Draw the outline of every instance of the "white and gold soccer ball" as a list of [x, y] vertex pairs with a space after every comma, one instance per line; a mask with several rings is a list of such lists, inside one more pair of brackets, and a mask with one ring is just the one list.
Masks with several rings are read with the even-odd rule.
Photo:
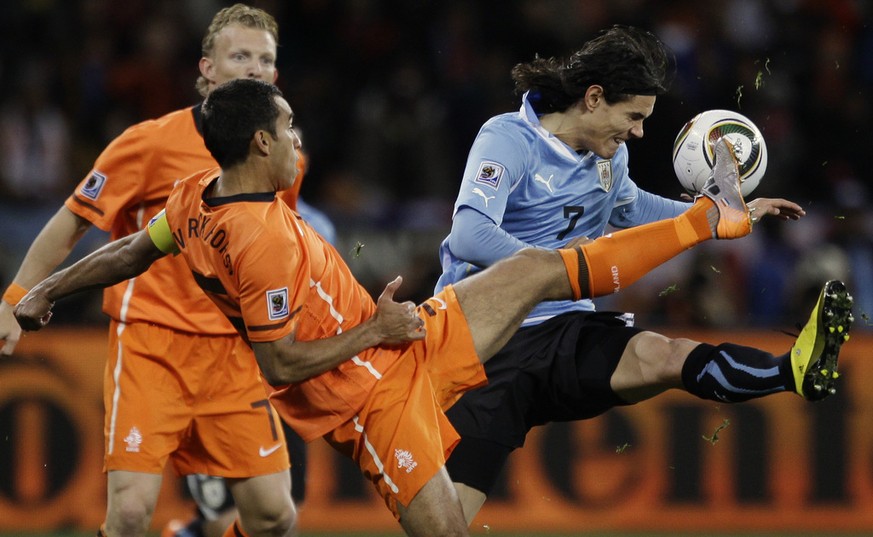
[[700, 113], [685, 124], [675, 139], [673, 149], [673, 166], [678, 179], [687, 192], [692, 195], [698, 194], [709, 176], [714, 162], [715, 155], [714, 144], [719, 138], [724, 137], [732, 144], [738, 163], [742, 193], [745, 198], [756, 188], [765, 174], [768, 160], [766, 143], [758, 127], [744, 115], [728, 110], [715, 109]]

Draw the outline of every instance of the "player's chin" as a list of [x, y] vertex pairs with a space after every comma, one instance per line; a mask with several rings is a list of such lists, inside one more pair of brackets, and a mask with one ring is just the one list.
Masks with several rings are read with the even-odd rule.
[[611, 159], [616, 155], [620, 147], [624, 144], [624, 140], [616, 137], [607, 139], [597, 148], [593, 152], [598, 156], [605, 159]]
[[285, 190], [291, 188], [295, 183], [299, 175], [295, 167], [295, 170], [289, 173], [288, 177], [281, 186], [280, 190]]
[[613, 142], [604, 147], [603, 147], [596, 151], [592, 151], [599, 157], [608, 160], [613, 158], [617, 154], [620, 144], [617, 145]]

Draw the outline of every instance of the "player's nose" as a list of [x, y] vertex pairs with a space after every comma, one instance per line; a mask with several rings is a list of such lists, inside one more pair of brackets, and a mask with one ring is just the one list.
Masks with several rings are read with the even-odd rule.
[[247, 69], [249, 78], [253, 78], [259, 80], [263, 80], [264, 70], [262, 66], [261, 66], [260, 62], [255, 61], [250, 63]]

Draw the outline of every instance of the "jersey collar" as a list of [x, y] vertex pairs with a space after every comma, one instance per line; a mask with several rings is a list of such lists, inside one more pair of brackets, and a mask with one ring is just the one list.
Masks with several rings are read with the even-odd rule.
[[203, 200], [206, 205], [210, 207], [216, 207], [232, 203], [241, 202], [272, 202], [275, 198], [275, 192], [264, 192], [262, 193], [247, 193], [230, 196], [209, 198]]
[[582, 157], [566, 144], [553, 135], [543, 127], [537, 115], [529, 101], [530, 90], [522, 95], [522, 103], [519, 112], [519, 117], [526, 123], [550, 146], [559, 154], [576, 162], [581, 161]]
[[203, 137], [202, 118], [202, 101], [196, 105], [192, 107], [192, 114], [196, 129], [202, 138]]
[[204, 204], [209, 207], [217, 207], [233, 203], [242, 202], [273, 202], [276, 196], [276, 192], [243, 193], [230, 196], [218, 197], [207, 197], [207, 194], [211, 189], [218, 177], [217, 175], [205, 182], [201, 195], [201, 199]]

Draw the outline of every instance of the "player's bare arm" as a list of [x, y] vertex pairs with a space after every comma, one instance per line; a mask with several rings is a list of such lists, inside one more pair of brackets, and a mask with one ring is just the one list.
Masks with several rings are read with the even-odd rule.
[[[29, 249], [20, 267], [13, 280], [15, 284], [27, 290], [46, 277], [64, 260], [91, 225], [89, 221], [73, 213], [63, 205], [43, 228]], [[0, 354], [11, 355], [20, 337], [21, 329], [13, 314], [15, 303], [11, 304], [0, 300], [0, 340], [4, 341]]]
[[66, 269], [58, 272], [42, 281], [29, 291], [14, 310], [15, 316], [22, 328], [26, 330], [39, 330], [49, 322], [53, 305], [58, 300], [75, 293], [97, 288], [103, 288], [144, 273], [152, 263], [166, 254], [157, 248], [146, 230], [137, 233], [110, 243]]
[[416, 312], [414, 302], [394, 302], [394, 294], [402, 282], [402, 278], [398, 276], [395, 280], [389, 283], [378, 299], [375, 314], [359, 325], [333, 337], [311, 341], [295, 341], [295, 331], [282, 339], [273, 342], [253, 343], [253, 350], [266, 380], [274, 386], [300, 382], [334, 368], [367, 348], [382, 345], [395, 345], [425, 338], [423, 322]]

